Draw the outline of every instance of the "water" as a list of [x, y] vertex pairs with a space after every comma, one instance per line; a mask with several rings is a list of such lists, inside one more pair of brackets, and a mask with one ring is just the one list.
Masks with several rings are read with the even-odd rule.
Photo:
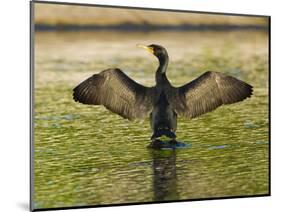
[[[34, 147], [35, 185], [34, 202], [35, 208], [56, 207], [160, 201], [263, 194], [268, 194], [268, 86], [267, 35], [262, 32], [185, 32], [119, 33], [113, 32], [79, 32], [57, 33], [53, 32], [35, 33], [35, 128]], [[207, 70], [220, 71], [242, 79], [254, 86], [254, 97], [237, 104], [222, 107], [193, 120], [178, 119], [178, 127], [177, 136], [180, 141], [186, 144], [185, 148], [160, 150], [147, 149], [151, 133], [148, 120], [129, 122], [99, 106], [89, 106], [76, 103], [72, 99], [72, 89], [79, 83], [93, 74], [110, 67], [119, 67], [128, 75], [138, 82], [149, 86], [154, 84], [154, 75], [157, 65], [156, 59], [142, 50], [135, 47], [137, 43], [149, 44], [157, 43], [167, 47], [170, 57], [170, 62], [167, 75], [173, 84], [178, 86], [195, 78]]]

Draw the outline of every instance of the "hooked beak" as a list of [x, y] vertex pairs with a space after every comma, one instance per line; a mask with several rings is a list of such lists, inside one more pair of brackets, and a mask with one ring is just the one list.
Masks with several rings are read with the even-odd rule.
[[154, 49], [151, 47], [146, 46], [141, 44], [137, 44], [137, 47], [142, 48], [151, 53], [154, 54]]

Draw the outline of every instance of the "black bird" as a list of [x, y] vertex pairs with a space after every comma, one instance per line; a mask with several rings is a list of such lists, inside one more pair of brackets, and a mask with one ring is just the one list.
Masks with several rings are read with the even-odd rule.
[[146, 87], [136, 82], [130, 78], [119, 69], [108, 69], [92, 76], [84, 81], [74, 88], [73, 97], [75, 101], [85, 104], [96, 105], [103, 105], [109, 110], [129, 120], [140, 119], [144, 119], [150, 113], [150, 123], [153, 133], [151, 140], [155, 141], [163, 135], [168, 137], [175, 141], [177, 125], [177, 114], [190, 119], [194, 118], [211, 111], [222, 105], [235, 103], [243, 100], [251, 96], [253, 91], [252, 86], [240, 80], [222, 73], [212, 71], [208, 71], [192, 81], [180, 87], [173, 87], [167, 78], [166, 73], [169, 59], [168, 54], [165, 48], [159, 45], [152, 44], [148, 46], [140, 45], [137, 46], [143, 48], [157, 57], [159, 61], [159, 65], [155, 75], [156, 85], [152, 87]]

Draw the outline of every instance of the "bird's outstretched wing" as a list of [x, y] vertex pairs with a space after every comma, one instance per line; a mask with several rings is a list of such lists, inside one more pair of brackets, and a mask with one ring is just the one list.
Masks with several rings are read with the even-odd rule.
[[203, 74], [199, 77], [183, 86], [176, 89], [176, 94], [178, 103], [173, 102], [173, 105], [177, 112], [178, 113], [188, 118], [194, 118], [211, 111], [222, 105], [226, 104], [230, 104], [244, 100], [246, 98], [251, 96], [253, 91], [253, 87], [246, 83], [233, 77], [217, 72], [208, 71]]
[[145, 118], [147, 114], [152, 108], [153, 103], [154, 87], [146, 87], [139, 84], [130, 78], [119, 69], [108, 69], [103, 71], [98, 74], [95, 74], [81, 83], [73, 89], [73, 99], [78, 102], [85, 104], [96, 105], [103, 105], [109, 110], [113, 112], [118, 114], [124, 118], [131, 120], [138, 118]]

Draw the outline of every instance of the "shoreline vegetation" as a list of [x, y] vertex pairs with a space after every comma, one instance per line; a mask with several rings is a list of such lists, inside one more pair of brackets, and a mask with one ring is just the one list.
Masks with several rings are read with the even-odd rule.
[[155, 11], [149, 10], [114, 8], [90, 7], [80, 6], [48, 4], [36, 3], [35, 6], [35, 30], [40, 31], [45, 31], [64, 30], [68, 31], [89, 30], [112, 30], [139, 31], [164, 30], [187, 31], [224, 30], [267, 30], [268, 26], [268, 18], [264, 17], [228, 15], [223, 15], [207, 14], [187, 12]]
[[181, 25], [155, 25], [139, 24], [123, 23], [125, 24], [107, 25], [88, 25], [66, 24], [53, 25], [49, 24], [35, 24], [35, 30], [38, 31], [82, 31], [109, 30], [132, 31], [208, 31], [206, 30], [215, 31], [224, 31], [245, 30], [256, 30], [267, 31], [269, 27], [258, 25], [227, 25], [225, 24], [221, 25], [217, 25], [213, 24], [207, 25], [204, 24], [200, 25], [185, 24]]

